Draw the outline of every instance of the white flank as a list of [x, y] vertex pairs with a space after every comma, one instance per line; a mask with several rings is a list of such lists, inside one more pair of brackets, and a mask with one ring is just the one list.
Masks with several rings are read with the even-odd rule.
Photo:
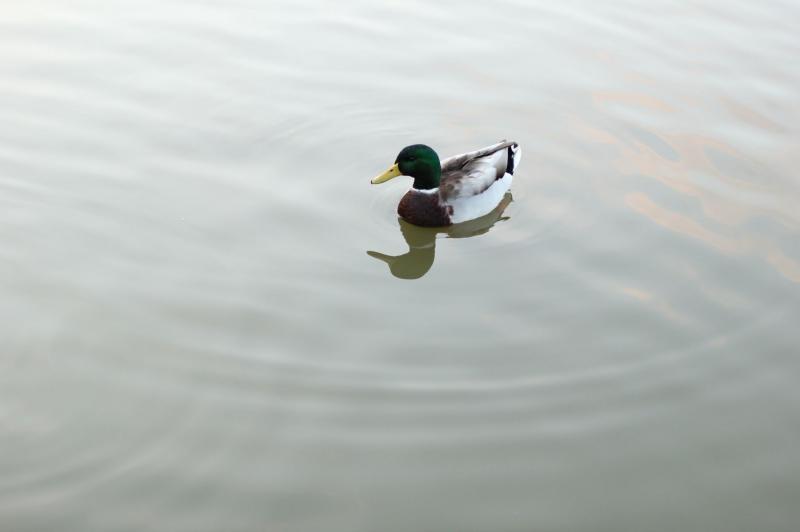
[[[477, 195], [453, 199], [449, 203], [453, 208], [453, 213], [451, 216], [452, 223], [459, 223], [478, 218], [490, 213], [500, 202], [506, 193], [511, 187], [513, 180], [513, 175], [506, 173], [501, 179], [497, 180], [487, 189], [483, 192]], [[521, 158], [521, 147], [518, 145], [512, 148], [514, 163], [513, 167], [515, 172], [518, 168]]]
[[500, 202], [506, 193], [510, 188], [513, 180], [513, 176], [509, 174], [505, 174], [502, 178], [497, 180], [487, 189], [483, 192], [477, 195], [463, 198], [457, 198], [447, 203], [453, 207], [453, 213], [451, 216], [452, 223], [459, 223], [480, 217], [490, 213]]

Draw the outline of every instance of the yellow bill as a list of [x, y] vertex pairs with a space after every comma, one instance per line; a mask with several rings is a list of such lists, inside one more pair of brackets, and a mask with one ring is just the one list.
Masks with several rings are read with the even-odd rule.
[[390, 169], [378, 176], [372, 179], [371, 182], [373, 184], [378, 184], [383, 183], [398, 176], [402, 175], [400, 171], [399, 167], [396, 162]]

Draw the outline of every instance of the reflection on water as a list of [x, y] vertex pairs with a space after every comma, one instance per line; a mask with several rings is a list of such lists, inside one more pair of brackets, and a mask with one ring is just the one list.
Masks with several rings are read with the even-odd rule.
[[388, 264], [390, 271], [395, 277], [403, 279], [417, 279], [425, 275], [433, 265], [435, 255], [436, 239], [439, 234], [443, 234], [450, 238], [467, 238], [487, 233], [498, 221], [504, 221], [511, 218], [502, 216], [506, 208], [513, 200], [512, 195], [509, 191], [493, 211], [479, 218], [451, 226], [439, 228], [431, 228], [415, 226], [402, 219], [398, 218], [401, 233], [410, 250], [406, 253], [394, 256], [374, 251], [367, 251], [367, 254]]

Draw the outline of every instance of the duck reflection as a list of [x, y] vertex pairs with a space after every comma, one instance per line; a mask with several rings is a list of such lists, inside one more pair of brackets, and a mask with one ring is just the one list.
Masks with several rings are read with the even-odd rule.
[[513, 199], [509, 191], [493, 211], [482, 217], [451, 226], [436, 228], [419, 227], [398, 218], [401, 233], [409, 248], [407, 253], [395, 256], [385, 254], [374, 251], [367, 251], [367, 255], [385, 262], [388, 266], [393, 276], [403, 279], [418, 279], [425, 275], [433, 265], [435, 255], [436, 239], [439, 234], [443, 234], [450, 238], [467, 238], [487, 233], [493, 227], [496, 222], [510, 219], [502, 214]]

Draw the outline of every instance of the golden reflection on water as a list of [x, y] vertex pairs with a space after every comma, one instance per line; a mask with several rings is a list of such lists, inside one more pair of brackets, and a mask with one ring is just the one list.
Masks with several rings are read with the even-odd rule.
[[622, 292], [628, 296], [638, 301], [643, 305], [649, 306], [663, 316], [664, 318], [676, 323], [686, 326], [690, 324], [690, 319], [673, 306], [670, 303], [651, 292], [638, 288], [630, 286], [622, 287]]
[[398, 218], [400, 232], [409, 248], [408, 252], [395, 256], [373, 251], [367, 251], [368, 255], [386, 263], [392, 275], [401, 279], [417, 279], [423, 277], [433, 265], [435, 257], [436, 238], [440, 233], [450, 238], [467, 238], [487, 233], [498, 221], [504, 221], [511, 218], [507, 216], [503, 216], [503, 212], [513, 200], [512, 194], [508, 192], [492, 212], [482, 217], [448, 227], [435, 228], [419, 227]]
[[665, 102], [651, 95], [634, 92], [610, 91], [596, 91], [591, 95], [596, 106], [600, 106], [609, 103], [616, 103], [663, 112], [673, 112], [674, 108]]
[[667, 209], [659, 205], [644, 193], [631, 193], [625, 196], [627, 205], [635, 211], [647, 217], [659, 225], [671, 230], [701, 241], [727, 254], [739, 253], [743, 251], [742, 246], [736, 241], [715, 233], [704, 227], [695, 220], [684, 215]]
[[767, 252], [766, 257], [767, 262], [771, 265], [782, 275], [786, 278], [796, 283], [800, 283], [800, 262], [787, 257], [779, 248], [775, 247]]
[[[634, 190], [624, 194], [624, 202], [632, 210], [671, 231], [701, 242], [727, 255], [753, 255], [762, 259], [785, 278], [795, 283], [800, 282], [800, 260], [792, 257], [784, 248], [791, 240], [787, 235], [767, 237], [761, 231], [753, 232], [747, 226], [766, 214], [787, 227], [795, 226], [797, 215], [792, 204], [775, 184], [765, 162], [747, 157], [735, 147], [721, 140], [698, 134], [675, 133], [669, 134], [640, 130], [633, 128], [617, 131], [577, 122], [574, 129], [591, 142], [615, 147], [616, 165], [621, 174], [647, 176], [698, 205], [701, 215], [691, 213], [693, 209], [676, 211], [659, 203], [660, 196]], [[597, 91], [592, 96], [592, 104], [597, 110], [616, 105], [664, 113], [675, 111], [674, 106], [648, 95], [615, 91]], [[778, 130], [763, 117], [729, 99], [724, 102], [726, 108], [738, 117], [764, 128]]]

